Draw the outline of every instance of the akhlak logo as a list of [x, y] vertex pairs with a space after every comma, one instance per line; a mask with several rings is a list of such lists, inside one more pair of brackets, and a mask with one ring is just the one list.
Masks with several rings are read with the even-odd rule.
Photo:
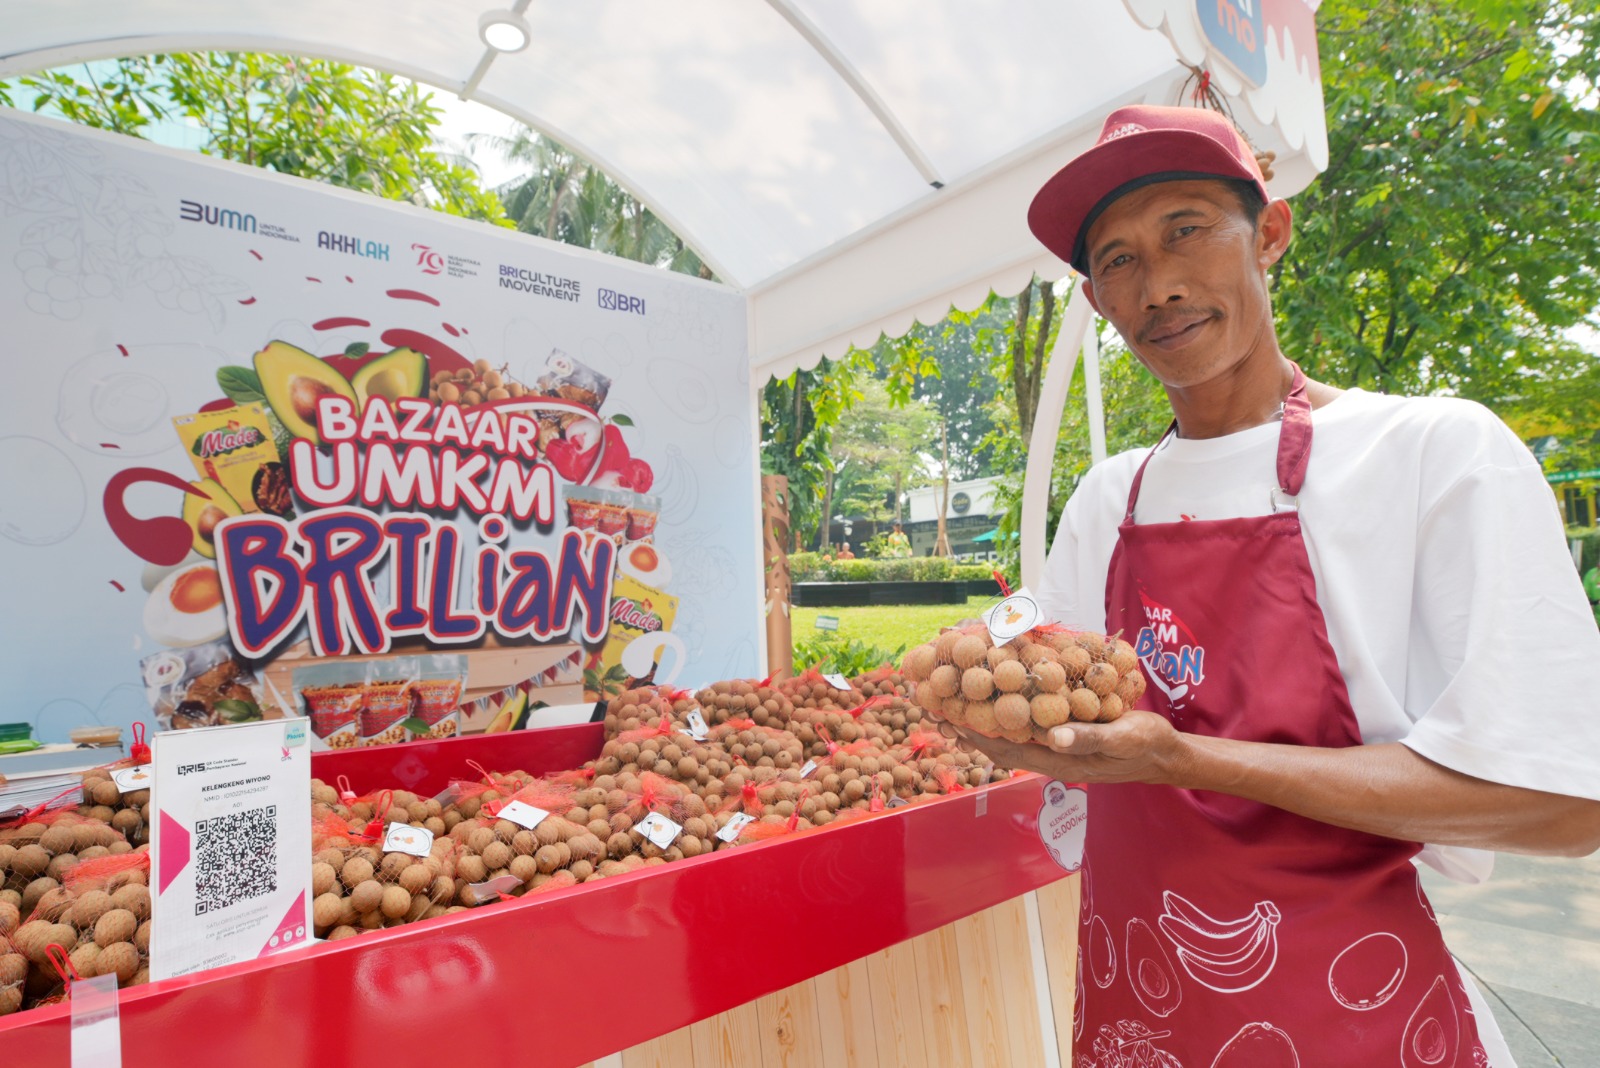
[[1204, 648], [1185, 624], [1169, 608], [1154, 601], [1141, 590], [1140, 599], [1147, 622], [1139, 630], [1135, 643], [1135, 653], [1143, 664], [1150, 679], [1163, 692], [1174, 707], [1181, 707], [1189, 693], [1204, 681]]

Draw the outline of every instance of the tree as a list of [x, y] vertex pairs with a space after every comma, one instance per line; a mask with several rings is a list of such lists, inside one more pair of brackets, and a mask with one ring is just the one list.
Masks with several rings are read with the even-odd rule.
[[835, 479], [835, 507], [847, 515], [858, 516], [880, 522], [901, 519], [901, 497], [909, 482], [919, 482], [925, 468], [924, 455], [938, 420], [935, 412], [925, 401], [913, 400], [898, 406], [892, 402], [883, 380], [868, 376], [860, 383], [860, 399], [852, 405], [848, 417], [834, 433], [831, 450], [838, 467]]
[[202, 153], [507, 226], [498, 197], [481, 188], [475, 171], [433, 146], [433, 129], [439, 114], [427, 90], [389, 74], [329, 61], [259, 54], [201, 53], [131, 57], [22, 77], [13, 83], [0, 83], [0, 103], [30, 100], [33, 110], [58, 114], [71, 121], [132, 136], [145, 136], [156, 123], [188, 120], [198, 125], [204, 136]]
[[709, 279], [714, 276], [710, 268], [655, 214], [603, 172], [569, 150], [525, 127], [519, 127], [508, 137], [474, 134], [471, 141], [492, 147], [508, 161], [527, 167], [528, 173], [501, 186], [498, 191], [509, 215], [521, 231]]
[[1501, 411], [1570, 410], [1575, 394], [1594, 410], [1597, 357], [1576, 342], [1570, 328], [1592, 318], [1600, 299], [1600, 143], [1594, 77], [1600, 69], [1600, 8], [1540, 0], [1430, 0], [1381, 10], [1355, 0], [1328, 0], [1318, 11], [1330, 147], [1329, 168], [1292, 203], [1298, 220], [1294, 243], [1273, 273], [1281, 339], [1309, 371], [1335, 383], [1410, 393], [1449, 393], [1479, 400]]

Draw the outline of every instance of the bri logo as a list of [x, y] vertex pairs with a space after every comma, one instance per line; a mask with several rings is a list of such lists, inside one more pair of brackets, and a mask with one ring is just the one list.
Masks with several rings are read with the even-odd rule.
[[641, 315], [645, 315], [645, 299], [628, 295], [609, 289], [601, 288], [597, 290], [598, 304], [601, 309], [625, 312]]
[[1174, 708], [1181, 708], [1196, 687], [1203, 683], [1205, 650], [1185, 624], [1167, 607], [1153, 601], [1141, 591], [1140, 596], [1146, 622], [1140, 629], [1134, 643], [1134, 650], [1154, 685], [1161, 690]]

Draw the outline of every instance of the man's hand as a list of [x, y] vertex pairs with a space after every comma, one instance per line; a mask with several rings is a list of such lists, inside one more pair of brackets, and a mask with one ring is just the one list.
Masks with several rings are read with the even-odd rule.
[[1184, 738], [1164, 716], [1136, 709], [1108, 724], [1070, 723], [1050, 730], [1048, 746], [990, 738], [964, 728], [954, 728], [960, 737], [1001, 765], [1009, 768], [1033, 771], [1067, 782], [1106, 783], [1136, 782], [1173, 784], [1178, 780], [1184, 752]]

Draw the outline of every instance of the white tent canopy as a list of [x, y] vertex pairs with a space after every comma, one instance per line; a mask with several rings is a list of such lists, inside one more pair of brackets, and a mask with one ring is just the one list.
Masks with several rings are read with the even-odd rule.
[[0, 36], [0, 77], [93, 59], [163, 51], [231, 49], [331, 57], [396, 72], [494, 107], [582, 152], [651, 206], [733, 287], [749, 295], [753, 378], [786, 372], [944, 315], [952, 303], [971, 309], [992, 290], [1016, 293], [1033, 274], [1059, 278], [1067, 269], [1033, 240], [1023, 221], [1029, 198], [1046, 177], [1094, 138], [1104, 113], [1125, 101], [1177, 102], [1190, 72], [1178, 61], [1207, 69], [1258, 146], [1276, 151], [1279, 191], [1296, 192], [1325, 164], [1326, 152], [1311, 0], [1233, 0], [1261, 20], [1269, 78], [1252, 90], [1213, 51], [1201, 29], [1197, 0], [1107, 0], [1075, 4], [990, 0], [704, 0], [511, 3], [532, 34], [525, 50], [497, 54], [480, 38], [480, 20], [502, 0], [284, 0], [220, 4], [206, 0], [54, 0], [10, 6]]

